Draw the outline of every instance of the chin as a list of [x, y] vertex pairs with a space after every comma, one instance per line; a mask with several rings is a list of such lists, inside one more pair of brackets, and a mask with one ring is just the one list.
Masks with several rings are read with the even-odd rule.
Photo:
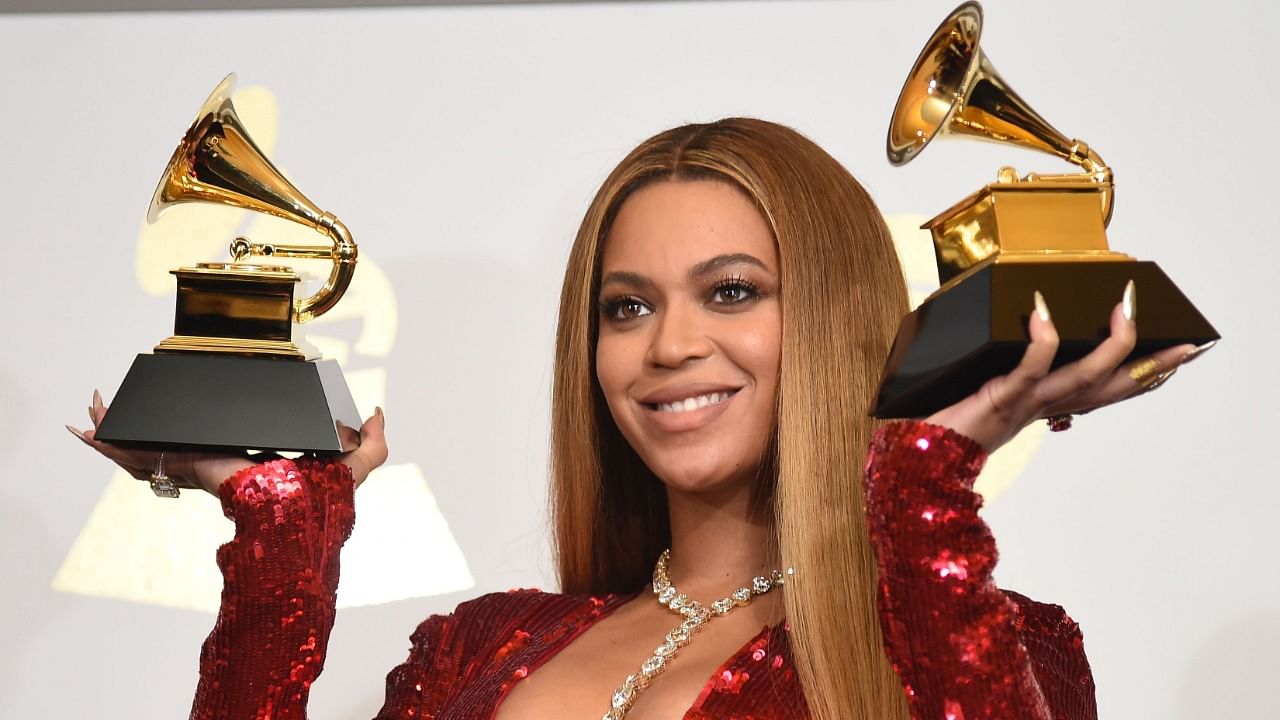
[[[662, 453], [663, 457], [646, 458], [646, 463], [655, 476], [670, 490], [686, 493], [720, 493], [742, 489], [749, 490], [754, 483], [759, 462], [726, 462], [719, 460], [727, 456], [715, 450], [692, 448], [686, 448], [677, 453]], [[726, 457], [743, 457], [743, 454], [731, 454]]]

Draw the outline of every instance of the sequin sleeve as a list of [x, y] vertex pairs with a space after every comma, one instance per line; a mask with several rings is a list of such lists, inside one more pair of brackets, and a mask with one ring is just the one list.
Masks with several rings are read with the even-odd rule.
[[867, 463], [865, 487], [869, 528], [879, 565], [881, 620], [886, 649], [903, 683], [914, 719], [993, 720], [1094, 720], [1096, 716], [1092, 679], [1083, 652], [1078, 627], [1056, 606], [1042, 605], [997, 588], [991, 576], [998, 557], [992, 532], [977, 514], [983, 502], [972, 486], [987, 456], [980, 445], [944, 427], [905, 421], [884, 426], [874, 436]]
[[277, 460], [242, 470], [223, 483], [219, 491], [225, 514], [236, 523], [235, 538], [220, 548], [216, 557], [224, 579], [221, 608], [214, 628], [201, 649], [199, 684], [190, 717], [196, 720], [304, 720], [310, 686], [322, 670], [328, 639], [334, 621], [339, 570], [339, 551], [354, 526], [353, 483], [349, 468], [335, 461]]

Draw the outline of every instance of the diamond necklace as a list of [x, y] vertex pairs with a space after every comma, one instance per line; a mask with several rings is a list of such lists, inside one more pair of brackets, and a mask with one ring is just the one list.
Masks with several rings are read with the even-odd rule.
[[783, 583], [783, 573], [775, 570], [768, 577], [760, 576], [753, 578], [750, 585], [738, 588], [729, 595], [712, 603], [709, 608], [679, 592], [671, 583], [667, 574], [670, 552], [668, 548], [661, 554], [653, 571], [652, 589], [659, 602], [684, 618], [680, 625], [669, 632], [650, 658], [644, 661], [638, 674], [629, 675], [612, 695], [610, 710], [603, 715], [602, 720], [622, 720], [634, 704], [638, 696], [666, 667], [676, 655], [711, 618], [727, 614], [736, 607], [747, 605], [756, 596], [764, 594]]

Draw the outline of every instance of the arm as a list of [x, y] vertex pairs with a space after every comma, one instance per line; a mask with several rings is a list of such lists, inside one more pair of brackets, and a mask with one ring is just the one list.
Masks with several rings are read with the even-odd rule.
[[1131, 281], [1111, 314], [1110, 335], [1085, 357], [1052, 369], [1060, 340], [1043, 297], [1036, 291], [1028, 326], [1030, 341], [1019, 365], [1009, 374], [993, 378], [967, 398], [930, 416], [927, 423], [897, 423], [877, 431], [869, 454], [865, 486], [869, 533], [879, 559], [881, 619], [886, 649], [903, 682], [914, 718], [967, 720], [1091, 720], [1097, 716], [1092, 682], [1077, 626], [1057, 608], [1022, 601], [995, 588], [991, 575], [998, 556], [991, 533], [977, 515], [982, 499], [973, 492], [973, 482], [989, 451], [999, 447], [1034, 419], [1094, 410], [1148, 392], [1208, 347], [1174, 346], [1137, 361], [1124, 362], [1136, 345], [1137, 289]]
[[987, 455], [981, 446], [947, 428], [908, 421], [889, 425], [876, 432], [869, 455], [865, 482], [869, 532], [877, 554], [880, 577], [880, 610], [886, 649], [906, 689], [913, 718], [952, 718], [970, 720], [1075, 720], [1086, 715], [1054, 714], [1040, 686], [1019, 633], [1019, 608], [991, 579], [997, 556], [993, 536], [977, 514], [983, 500], [971, 489]]
[[336, 460], [276, 460], [239, 471], [218, 488], [225, 514], [236, 523], [236, 536], [219, 550], [217, 559], [224, 576], [223, 602], [214, 628], [202, 647], [200, 666], [200, 680], [190, 717], [194, 720], [304, 719], [310, 685], [320, 674], [335, 613], [340, 550], [354, 523], [352, 470]]

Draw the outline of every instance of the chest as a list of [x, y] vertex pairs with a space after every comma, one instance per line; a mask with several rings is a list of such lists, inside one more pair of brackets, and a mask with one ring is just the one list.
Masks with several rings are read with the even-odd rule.
[[[604, 632], [591, 632], [561, 651], [510, 689], [494, 716], [496, 720], [597, 720], [609, 709], [612, 695], [627, 675], [639, 674], [641, 664], [651, 657], [662, 635], [651, 641]], [[742, 663], [744, 640], [728, 632], [714, 633], [707, 631], [667, 661], [664, 668], [638, 696], [634, 706], [627, 716], [628, 720], [678, 720], [688, 717], [699, 717], [698, 713], [715, 692], [733, 686], [734, 665]], [[745, 645], [756, 639], [748, 637]]]
[[[622, 612], [566, 634], [562, 630], [543, 633], [534, 628], [515, 648], [505, 644], [466, 684], [451, 702], [440, 708], [438, 720], [493, 718], [497, 720], [597, 720], [609, 710], [612, 694], [629, 674], [638, 674], [642, 663], [651, 657], [667, 631], [679, 621], [675, 618], [647, 619]], [[785, 633], [780, 626], [762, 628], [745, 615], [734, 624], [729, 616], [711, 623], [669, 660], [647, 689], [640, 693], [627, 720], [701, 720], [749, 717], [760, 720], [798, 720], [808, 717], [791, 661]]]

